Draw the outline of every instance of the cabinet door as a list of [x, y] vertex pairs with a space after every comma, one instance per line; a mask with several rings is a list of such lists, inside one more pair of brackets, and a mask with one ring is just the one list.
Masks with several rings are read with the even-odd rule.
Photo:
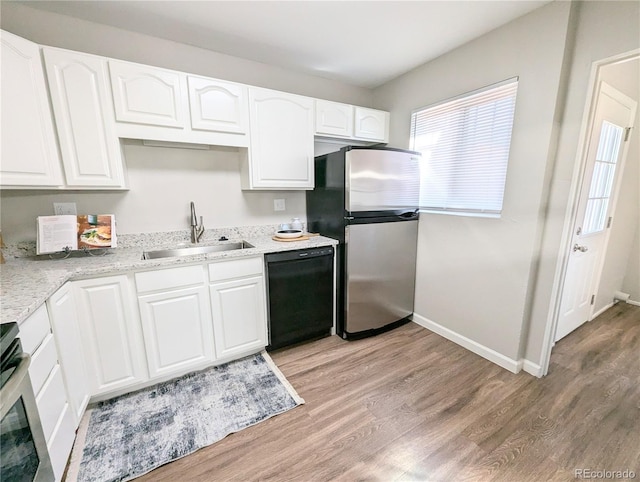
[[215, 342], [218, 359], [224, 359], [262, 349], [267, 345], [266, 300], [263, 276], [252, 277], [211, 284], [210, 290]]
[[53, 123], [48, 101], [44, 75], [38, 45], [12, 34], [0, 31], [2, 68], [1, 97], [2, 101], [1, 118], [1, 155], [0, 186], [56, 186], [62, 184], [62, 175], [55, 137]]
[[389, 114], [388, 112], [361, 107], [355, 107], [355, 126], [354, 137], [358, 139], [373, 140], [384, 142], [388, 142]]
[[117, 121], [168, 127], [185, 128], [186, 86], [186, 75], [176, 72], [138, 64], [109, 60], [109, 68], [111, 77], [116, 117]]
[[313, 171], [314, 147], [313, 142], [314, 128], [313, 99], [301, 96], [257, 88], [250, 88], [250, 130], [251, 134], [249, 160], [251, 188], [256, 189], [310, 189], [314, 188]]
[[210, 310], [208, 304], [206, 286], [203, 285], [138, 297], [145, 343], [150, 374], [152, 378], [174, 373], [185, 372], [190, 368], [199, 368], [214, 360], [213, 337]]
[[144, 359], [144, 348], [138, 321], [129, 290], [129, 281], [125, 275], [110, 277], [86, 280], [74, 282], [74, 287], [80, 320], [83, 344], [86, 349], [91, 395], [105, 393], [148, 380]]
[[71, 284], [67, 283], [49, 298], [48, 305], [53, 331], [68, 397], [73, 412], [75, 424], [74, 430], [78, 426], [90, 398], [88, 381], [85, 369], [85, 357], [81, 340], [79, 322]]
[[354, 107], [351, 105], [321, 100], [315, 100], [315, 131], [316, 135], [323, 135], [335, 137], [353, 137], [353, 129]]
[[111, 99], [106, 59], [90, 55], [60, 49], [46, 48], [43, 50], [52, 102], [61, 149], [67, 185], [72, 186], [105, 187], [124, 187], [124, 172], [120, 145], [115, 130], [115, 123]]
[[192, 129], [245, 134], [247, 130], [248, 118], [248, 103], [247, 90], [245, 86], [238, 84], [200, 77], [188, 76], [189, 97]]

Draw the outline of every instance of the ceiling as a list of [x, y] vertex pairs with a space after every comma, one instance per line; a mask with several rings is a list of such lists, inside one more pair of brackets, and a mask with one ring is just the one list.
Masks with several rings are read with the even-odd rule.
[[141, 1], [96, 0], [92, 1], [25, 1], [28, 6], [192, 45], [242, 58], [261, 62], [369, 88], [376, 87], [493, 29], [546, 4], [551, 0], [468, 1]]

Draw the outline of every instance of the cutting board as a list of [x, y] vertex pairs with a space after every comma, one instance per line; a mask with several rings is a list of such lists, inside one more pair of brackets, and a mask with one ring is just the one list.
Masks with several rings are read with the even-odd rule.
[[320, 235], [317, 233], [305, 233], [301, 236], [296, 238], [280, 238], [275, 235], [271, 237], [274, 241], [287, 242], [302, 241], [311, 239], [309, 238], [311, 237]]

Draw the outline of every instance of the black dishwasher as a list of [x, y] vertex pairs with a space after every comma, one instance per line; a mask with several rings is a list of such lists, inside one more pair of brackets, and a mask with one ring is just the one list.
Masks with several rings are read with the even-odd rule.
[[334, 251], [332, 247], [313, 248], [275, 253], [265, 255], [267, 275], [269, 334], [269, 342], [268, 351], [304, 341], [330, 335], [333, 324], [334, 265], [333, 260]]

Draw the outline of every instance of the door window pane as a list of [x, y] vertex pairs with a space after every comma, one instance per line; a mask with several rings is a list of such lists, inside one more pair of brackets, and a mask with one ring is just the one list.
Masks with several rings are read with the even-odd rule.
[[617, 162], [619, 148], [621, 143], [623, 128], [610, 123], [606, 121], [603, 121], [600, 140], [596, 156], [596, 160], [609, 162], [613, 163]]
[[602, 231], [605, 227], [608, 211], [609, 201], [612, 191], [618, 156], [622, 139], [623, 128], [603, 120], [590, 186], [583, 226], [583, 235]]

